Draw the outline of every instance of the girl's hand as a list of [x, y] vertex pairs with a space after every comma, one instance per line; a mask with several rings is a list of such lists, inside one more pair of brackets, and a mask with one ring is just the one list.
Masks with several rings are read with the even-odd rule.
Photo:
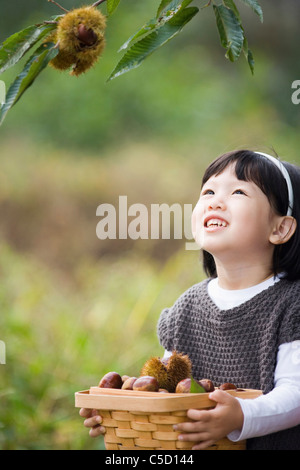
[[102, 421], [102, 417], [99, 415], [97, 410], [93, 410], [89, 409], [81, 408], [79, 412], [80, 416], [86, 418], [84, 422], [84, 426], [88, 428], [91, 428], [88, 434], [92, 437], [97, 437], [105, 433], [105, 428], [101, 425]]
[[226, 436], [234, 430], [240, 430], [243, 425], [243, 413], [239, 403], [235, 398], [226, 392], [221, 390], [217, 390], [209, 394], [210, 399], [216, 401], [216, 408], [209, 410], [201, 410], [191, 409], [187, 411], [187, 416], [195, 421], [192, 422], [180, 423], [174, 426], [175, 430], [182, 432], [178, 437], [179, 440], [186, 441], [193, 441], [195, 444], [192, 449], [195, 450], [205, 449]]

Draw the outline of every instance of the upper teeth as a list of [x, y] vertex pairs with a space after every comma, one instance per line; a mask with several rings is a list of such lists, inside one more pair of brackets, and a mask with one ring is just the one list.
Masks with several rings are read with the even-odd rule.
[[208, 219], [206, 226], [207, 224], [207, 228], [208, 227], [212, 225], [214, 225], [226, 227], [227, 225], [228, 224], [224, 221], [219, 219], [210, 219], [209, 221]]

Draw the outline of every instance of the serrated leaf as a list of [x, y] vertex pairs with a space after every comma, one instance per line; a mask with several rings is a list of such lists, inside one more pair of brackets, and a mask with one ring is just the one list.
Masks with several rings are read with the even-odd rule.
[[49, 42], [41, 45], [34, 53], [27, 62], [23, 70], [16, 78], [10, 87], [7, 93], [6, 100], [0, 111], [0, 125], [1, 125], [8, 111], [14, 106], [24, 93], [32, 84], [37, 77], [48, 64], [59, 52], [58, 48], [55, 48], [53, 43]]
[[110, 16], [114, 11], [115, 11], [118, 6], [120, 2], [120, 0], [107, 0], [107, 11]]
[[161, 2], [158, 8], [156, 17], [158, 18], [164, 10], [172, 1], [173, 0], [161, 0]]
[[259, 17], [261, 22], [263, 22], [263, 12], [261, 7], [257, 0], [240, 0], [244, 3], [250, 7]]
[[167, 2], [168, 8], [161, 12], [161, 14], [157, 17], [153, 18], [146, 23], [142, 28], [135, 33], [119, 48], [118, 53], [122, 50], [126, 49], [134, 43], [138, 39], [152, 31], [163, 26], [167, 22], [176, 14], [177, 14], [179, 10], [183, 9], [194, 0], [173, 0]]
[[214, 13], [215, 11], [216, 20], [221, 42], [222, 46], [227, 49], [226, 57], [233, 61], [237, 60], [242, 50], [243, 46], [244, 37], [243, 30], [238, 19], [232, 10], [222, 5], [217, 6], [213, 5]]
[[41, 26], [33, 25], [26, 28], [14, 34], [5, 40], [0, 47], [0, 74], [17, 63], [31, 47], [33, 47], [36, 43], [47, 35], [58, 26], [55, 24], [47, 24]]
[[246, 37], [244, 38], [243, 51], [245, 56], [251, 71], [252, 75], [254, 74], [254, 59], [253, 55], [251, 51], [248, 47], [248, 42], [246, 38]]
[[189, 5], [193, 0], [162, 0], [157, 11], [157, 13], [156, 17], [158, 18], [163, 15], [167, 12], [170, 11], [174, 11], [172, 12], [178, 11], [179, 8], [182, 9]]
[[135, 33], [119, 48], [118, 53], [122, 50], [126, 49], [136, 40], [140, 37], [145, 35], [151, 31], [155, 30], [157, 27], [157, 20], [158, 19], [154, 18], [148, 21], [140, 30]]
[[239, 21], [241, 23], [240, 15], [238, 10], [233, 0], [223, 0], [223, 3], [225, 6], [233, 11], [236, 17]]
[[170, 17], [164, 24], [148, 34], [131, 46], [119, 62], [108, 79], [108, 81], [129, 71], [137, 67], [151, 54], [157, 49], [181, 32], [182, 28], [192, 19], [199, 10], [197, 7], [192, 7], [179, 10], [175, 15]]
[[206, 393], [205, 389], [192, 377], [191, 378], [191, 382], [190, 393]]
[[249, 48], [248, 50], [247, 59], [250, 69], [252, 73], [253, 75], [254, 73], [254, 65], [255, 63], [252, 51]]

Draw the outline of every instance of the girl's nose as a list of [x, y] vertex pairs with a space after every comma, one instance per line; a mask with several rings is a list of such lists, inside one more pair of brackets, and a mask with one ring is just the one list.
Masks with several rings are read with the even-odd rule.
[[209, 201], [208, 209], [211, 210], [224, 210], [225, 208], [225, 203], [221, 200], [218, 198], [214, 198]]

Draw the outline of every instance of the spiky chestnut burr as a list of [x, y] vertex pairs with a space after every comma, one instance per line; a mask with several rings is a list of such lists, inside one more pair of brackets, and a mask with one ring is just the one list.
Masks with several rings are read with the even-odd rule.
[[140, 373], [140, 376], [154, 376], [157, 380], [159, 384], [159, 388], [163, 388], [169, 390], [168, 385], [169, 387], [169, 381], [168, 376], [167, 369], [166, 365], [164, 365], [159, 357], [153, 357], [146, 361], [146, 362], [143, 366]]
[[164, 388], [170, 392], [174, 392], [176, 388], [177, 383], [186, 378], [190, 377], [191, 373], [192, 365], [190, 360], [188, 356], [177, 352], [178, 351], [173, 351], [171, 356], [167, 360], [156, 357], [152, 357], [146, 362], [142, 368], [140, 375], [148, 375], [152, 376], [156, 378], [159, 384], [159, 388]]
[[59, 53], [50, 63], [51, 66], [59, 70], [65, 70], [72, 67], [71, 74], [77, 76], [86, 71], [94, 65], [102, 53], [105, 46], [105, 39], [104, 35], [106, 24], [106, 18], [102, 13], [92, 6], [87, 6], [72, 10], [64, 15], [59, 21], [55, 34], [52, 34], [51, 40], [53, 40], [59, 49]]

